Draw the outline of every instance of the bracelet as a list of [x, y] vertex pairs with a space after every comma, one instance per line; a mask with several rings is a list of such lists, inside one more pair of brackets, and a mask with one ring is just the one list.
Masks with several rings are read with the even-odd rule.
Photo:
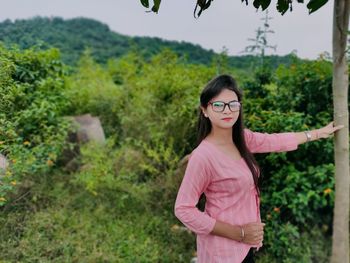
[[238, 242], [242, 242], [244, 240], [245, 234], [244, 230], [242, 226], [240, 226], [241, 230], [241, 240]]
[[307, 142], [311, 141], [311, 135], [309, 131], [304, 131], [305, 134], [307, 138]]

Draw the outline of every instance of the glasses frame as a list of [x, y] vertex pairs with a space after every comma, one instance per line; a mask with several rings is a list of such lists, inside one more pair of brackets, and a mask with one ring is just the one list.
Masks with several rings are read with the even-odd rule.
[[[227, 103], [222, 101], [218, 101], [208, 102], [208, 105], [211, 104], [212, 110], [215, 112], [224, 112], [226, 107], [226, 104], [231, 112], [236, 112], [240, 111], [242, 104], [242, 102], [235, 100], [232, 101], [230, 101]], [[222, 111], [218, 111], [214, 110], [213, 105], [214, 103], [218, 102], [225, 104], [224, 105], [223, 109]], [[232, 110], [230, 106], [230, 102], [231, 103], [234, 102], [238, 102], [239, 104], [240, 105], [238, 110]]]

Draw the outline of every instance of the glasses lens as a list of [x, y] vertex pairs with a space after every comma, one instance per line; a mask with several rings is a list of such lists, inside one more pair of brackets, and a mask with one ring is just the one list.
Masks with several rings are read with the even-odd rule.
[[218, 112], [223, 111], [224, 107], [225, 104], [222, 102], [213, 102], [212, 105], [213, 110]]
[[237, 111], [239, 110], [241, 105], [240, 102], [236, 101], [231, 102], [229, 104], [229, 108], [230, 106], [231, 111]]

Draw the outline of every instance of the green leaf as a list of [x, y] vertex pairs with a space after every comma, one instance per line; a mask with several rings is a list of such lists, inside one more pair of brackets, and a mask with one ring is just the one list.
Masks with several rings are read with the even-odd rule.
[[309, 0], [311, 1], [307, 4], [307, 8], [309, 9], [309, 14], [310, 14], [316, 11], [328, 2], [328, 0]]
[[154, 0], [154, 4], [151, 10], [156, 13], [158, 13], [159, 8], [160, 6], [161, 0]]
[[149, 8], [149, 1], [147, 0], [140, 0], [142, 5], [147, 8]]
[[197, 17], [199, 17], [201, 15], [202, 11], [206, 10], [210, 5], [213, 0], [197, 0], [197, 2], [194, 12], [194, 17], [196, 17], [196, 16], [195, 14], [198, 6], [200, 9], [197, 14]]
[[253, 4], [255, 8], [259, 9], [260, 5], [262, 8], [262, 10], [264, 10], [270, 5], [271, 1], [272, 0], [254, 0]]
[[289, 4], [288, 0], [278, 0], [277, 4], [277, 8], [278, 12], [279, 12], [283, 15], [288, 9], [289, 8]]

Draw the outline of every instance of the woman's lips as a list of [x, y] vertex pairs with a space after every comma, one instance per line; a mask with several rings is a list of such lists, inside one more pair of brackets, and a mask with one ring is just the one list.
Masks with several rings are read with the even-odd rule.
[[226, 121], [230, 121], [234, 118], [223, 118], [222, 120]]

